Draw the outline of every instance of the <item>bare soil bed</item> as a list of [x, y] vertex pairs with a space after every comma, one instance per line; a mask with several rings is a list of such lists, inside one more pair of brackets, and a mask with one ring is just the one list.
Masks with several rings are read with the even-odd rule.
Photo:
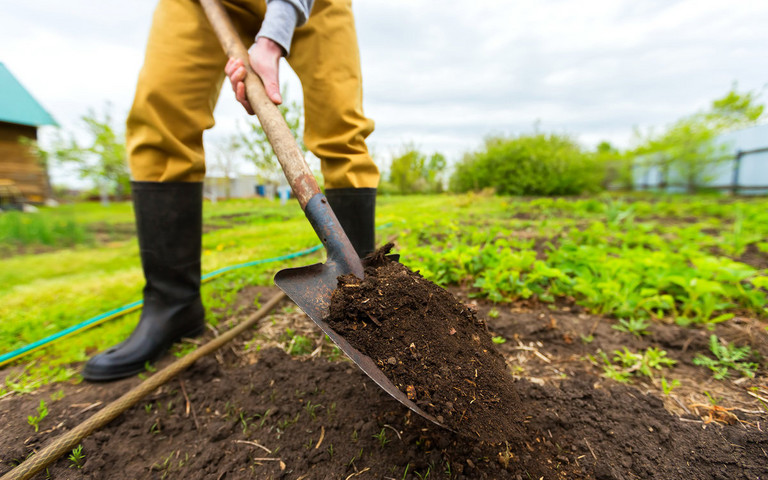
[[[710, 331], [654, 324], [649, 335], [638, 338], [612, 329], [612, 320], [584, 313], [567, 300], [555, 307], [531, 303], [503, 305], [481, 302], [472, 305], [494, 334], [507, 339], [498, 347], [513, 375], [519, 433], [503, 443], [482, 442], [454, 434], [421, 419], [387, 395], [322, 339], [313, 323], [287, 305], [251, 333], [214, 356], [206, 358], [82, 443], [84, 458], [78, 463], [63, 457], [37, 478], [149, 479], [174, 478], [344, 479], [495, 478], [525, 479], [554, 478], [625, 479], [641, 478], [764, 479], [768, 468], [768, 414], [757, 397], [768, 395], [764, 369], [754, 379], [716, 381], [702, 368], [691, 364], [696, 352], [705, 352]], [[138, 383], [138, 377], [108, 385], [68, 384], [47, 387], [33, 394], [0, 399], [0, 474]], [[662, 346], [678, 363], [673, 374], [682, 384], [666, 396], [655, 379], [626, 386], [600, 377], [601, 369], [584, 358], [600, 349], [607, 352], [620, 347]], [[768, 350], [768, 335], [756, 319], [740, 318], [717, 327], [715, 334], [731, 342], [748, 342], [764, 356]], [[316, 340], [311, 355], [289, 356], [294, 341], [283, 336], [286, 328]], [[36, 432], [26, 421], [43, 398], [51, 410]], [[238, 302], [252, 306], [255, 294], [266, 298], [276, 290], [244, 289]], [[465, 303], [472, 304], [466, 289], [452, 292]], [[714, 405], [706, 400], [703, 391], [720, 400]], [[58, 389], [64, 393], [59, 400], [50, 399]]]

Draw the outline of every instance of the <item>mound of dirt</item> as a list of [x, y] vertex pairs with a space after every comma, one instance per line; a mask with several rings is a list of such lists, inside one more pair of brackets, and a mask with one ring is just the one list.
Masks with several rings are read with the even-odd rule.
[[456, 432], [484, 441], [500, 443], [520, 435], [519, 400], [503, 357], [495, 348], [485, 322], [477, 317], [473, 311], [447, 291], [386, 256], [393, 244], [388, 244], [366, 259], [365, 279], [361, 280], [353, 275], [340, 276], [339, 284], [332, 297], [327, 323], [360, 351], [373, 359], [389, 379], [418, 406]]
[[[82, 442], [81, 459], [63, 456], [34, 479], [164, 479], [173, 478], [346, 479], [565, 479], [759, 479], [768, 471], [768, 435], [764, 434], [768, 417], [758, 404], [753, 408], [739, 402], [735, 391], [754, 387], [761, 397], [766, 378], [763, 372], [748, 382], [724, 382], [691, 375], [687, 365], [680, 365], [673, 375], [684, 383], [669, 395], [651, 393], [652, 383], [638, 383], [639, 389], [609, 381], [581, 359], [597, 345], [610, 351], [623, 336], [599, 317], [573, 312], [504, 307], [480, 300], [477, 311], [499, 310], [488, 322], [492, 329], [508, 342], [497, 345], [520, 377], [513, 385], [522, 411], [521, 434], [500, 445], [476, 441], [431, 424], [395, 401], [352, 364], [342, 358], [318, 335], [315, 355], [291, 356], [267, 345], [289, 325], [306, 335], [317, 330], [312, 322], [286, 303], [257, 329], [212, 356], [203, 359]], [[109, 384], [66, 383], [46, 386], [31, 394], [0, 397], [0, 476], [140, 382], [138, 376]], [[667, 401], [690, 406], [686, 385], [695, 383], [724, 398], [723, 407], [713, 406], [709, 415], [670, 413]], [[684, 348], [707, 340], [707, 333], [682, 330], [680, 335], [663, 334], [665, 346], [681, 364], [687, 363]], [[244, 289], [237, 302], [252, 306], [257, 295], [266, 300], [276, 289]], [[35, 430], [26, 417], [35, 413], [42, 399], [50, 411]], [[645, 348], [651, 340], [644, 337], [629, 345], [634, 349]], [[720, 324], [715, 332], [733, 341], [735, 337]], [[754, 345], [766, 346], [762, 324]], [[591, 344], [572, 340], [586, 334], [595, 336]], [[157, 366], [167, 365], [173, 358], [167, 358]]]
[[[321, 358], [300, 360], [274, 348], [261, 351], [257, 363], [227, 369], [213, 358], [206, 358], [82, 443], [83, 460], [78, 464], [64, 456], [35, 478], [136, 479], [192, 478], [239, 479], [404, 478], [488, 479], [573, 478], [616, 480], [643, 478], [760, 479], [768, 468], [768, 436], [756, 428], [685, 421], [666, 412], [658, 399], [626, 386], [595, 389], [593, 376], [582, 374], [551, 387], [518, 380], [516, 387], [526, 411], [523, 434], [498, 447], [462, 437], [424, 421], [391, 398], [349, 362], [330, 362]], [[0, 399], [0, 475], [137, 383], [135, 378], [109, 385], [62, 385], [63, 399], [48, 402], [50, 412], [35, 433], [23, 414], [32, 413], [42, 397], [48, 400], [52, 388], [30, 395]]]

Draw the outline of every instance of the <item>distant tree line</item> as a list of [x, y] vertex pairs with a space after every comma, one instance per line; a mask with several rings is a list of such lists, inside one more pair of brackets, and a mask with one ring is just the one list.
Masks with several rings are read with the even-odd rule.
[[524, 195], [572, 195], [597, 191], [609, 186], [622, 189], [633, 189], [633, 174], [644, 169], [660, 168], [663, 183], [674, 178], [692, 193], [706, 186], [722, 163], [732, 159], [726, 153], [724, 147], [716, 142], [716, 137], [727, 131], [756, 124], [763, 118], [764, 109], [754, 92], [738, 93], [735, 85], [724, 97], [714, 100], [708, 110], [684, 117], [660, 131], [635, 132], [635, 144], [633, 148], [622, 151], [603, 141], [593, 150], [587, 150], [567, 135], [540, 133], [488, 138], [480, 150], [466, 154], [456, 165], [450, 180], [451, 191], [462, 192], [492, 188], [499, 194]]
[[[449, 170], [445, 156], [438, 152], [424, 153], [413, 144], [405, 144], [393, 159], [380, 184], [380, 193], [409, 194], [476, 191], [490, 189], [502, 195], [575, 195], [594, 192], [607, 188], [633, 189], [634, 177], [653, 167], [660, 172], [663, 185], [675, 180], [691, 193], [707, 185], [722, 163], [731, 159], [715, 139], [723, 132], [756, 124], [764, 118], [765, 109], [754, 92], [739, 93], [735, 84], [726, 95], [713, 101], [708, 109], [682, 118], [661, 130], [635, 131], [635, 146], [623, 151], [604, 141], [592, 149], [585, 148], [569, 135], [537, 132], [487, 138], [480, 149], [466, 154]], [[81, 118], [85, 134], [77, 138], [71, 133], [57, 131], [48, 148], [43, 149], [34, 142], [31, 146], [46, 165], [74, 165], [82, 178], [92, 180], [104, 202], [110, 196], [123, 196], [130, 193], [130, 179], [127, 162], [123, 127], [115, 125], [107, 104], [101, 114], [93, 110]], [[211, 166], [230, 178], [235, 172], [235, 161], [242, 159], [253, 162], [261, 182], [274, 183], [282, 180], [282, 172], [263, 131], [255, 118], [249, 118], [243, 129], [217, 142], [211, 156]], [[303, 108], [296, 102], [287, 102], [279, 107], [290, 129], [305, 152], [307, 148], [301, 143]]]

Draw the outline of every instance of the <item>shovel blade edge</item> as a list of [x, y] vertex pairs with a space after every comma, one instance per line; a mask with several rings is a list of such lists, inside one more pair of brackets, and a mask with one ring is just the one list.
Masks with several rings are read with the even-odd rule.
[[389, 380], [372, 359], [355, 348], [343, 337], [331, 328], [324, 320], [328, 313], [332, 294], [337, 285], [337, 277], [345, 272], [339, 273], [332, 267], [319, 263], [303, 267], [285, 269], [278, 272], [274, 278], [275, 283], [300, 309], [305, 312], [339, 348], [346, 355], [369, 377], [386, 392], [401, 403], [419, 415], [439, 426], [448, 428], [431, 415], [425, 412], [413, 402]]

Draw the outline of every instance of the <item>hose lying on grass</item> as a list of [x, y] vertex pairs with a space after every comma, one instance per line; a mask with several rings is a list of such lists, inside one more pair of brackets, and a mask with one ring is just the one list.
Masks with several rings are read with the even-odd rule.
[[80, 443], [84, 438], [113, 420], [126, 410], [136, 404], [144, 397], [186, 369], [199, 359], [215, 351], [252, 326], [274, 308], [286, 296], [282, 291], [272, 297], [266, 304], [238, 325], [161, 370], [71, 430], [54, 439], [51, 443], [3, 476], [0, 480], [25, 480], [30, 478]]
[[[139, 300], [110, 311], [104, 313], [44, 338], [7, 353], [0, 355], [0, 367], [5, 365], [46, 346], [54, 342], [96, 326], [113, 319], [121, 317], [139, 309], [143, 306], [143, 300]], [[322, 243], [310, 248], [277, 257], [262, 259], [225, 267], [201, 276], [201, 281], [205, 283], [233, 270], [274, 262], [284, 261], [311, 254], [321, 249]]]

